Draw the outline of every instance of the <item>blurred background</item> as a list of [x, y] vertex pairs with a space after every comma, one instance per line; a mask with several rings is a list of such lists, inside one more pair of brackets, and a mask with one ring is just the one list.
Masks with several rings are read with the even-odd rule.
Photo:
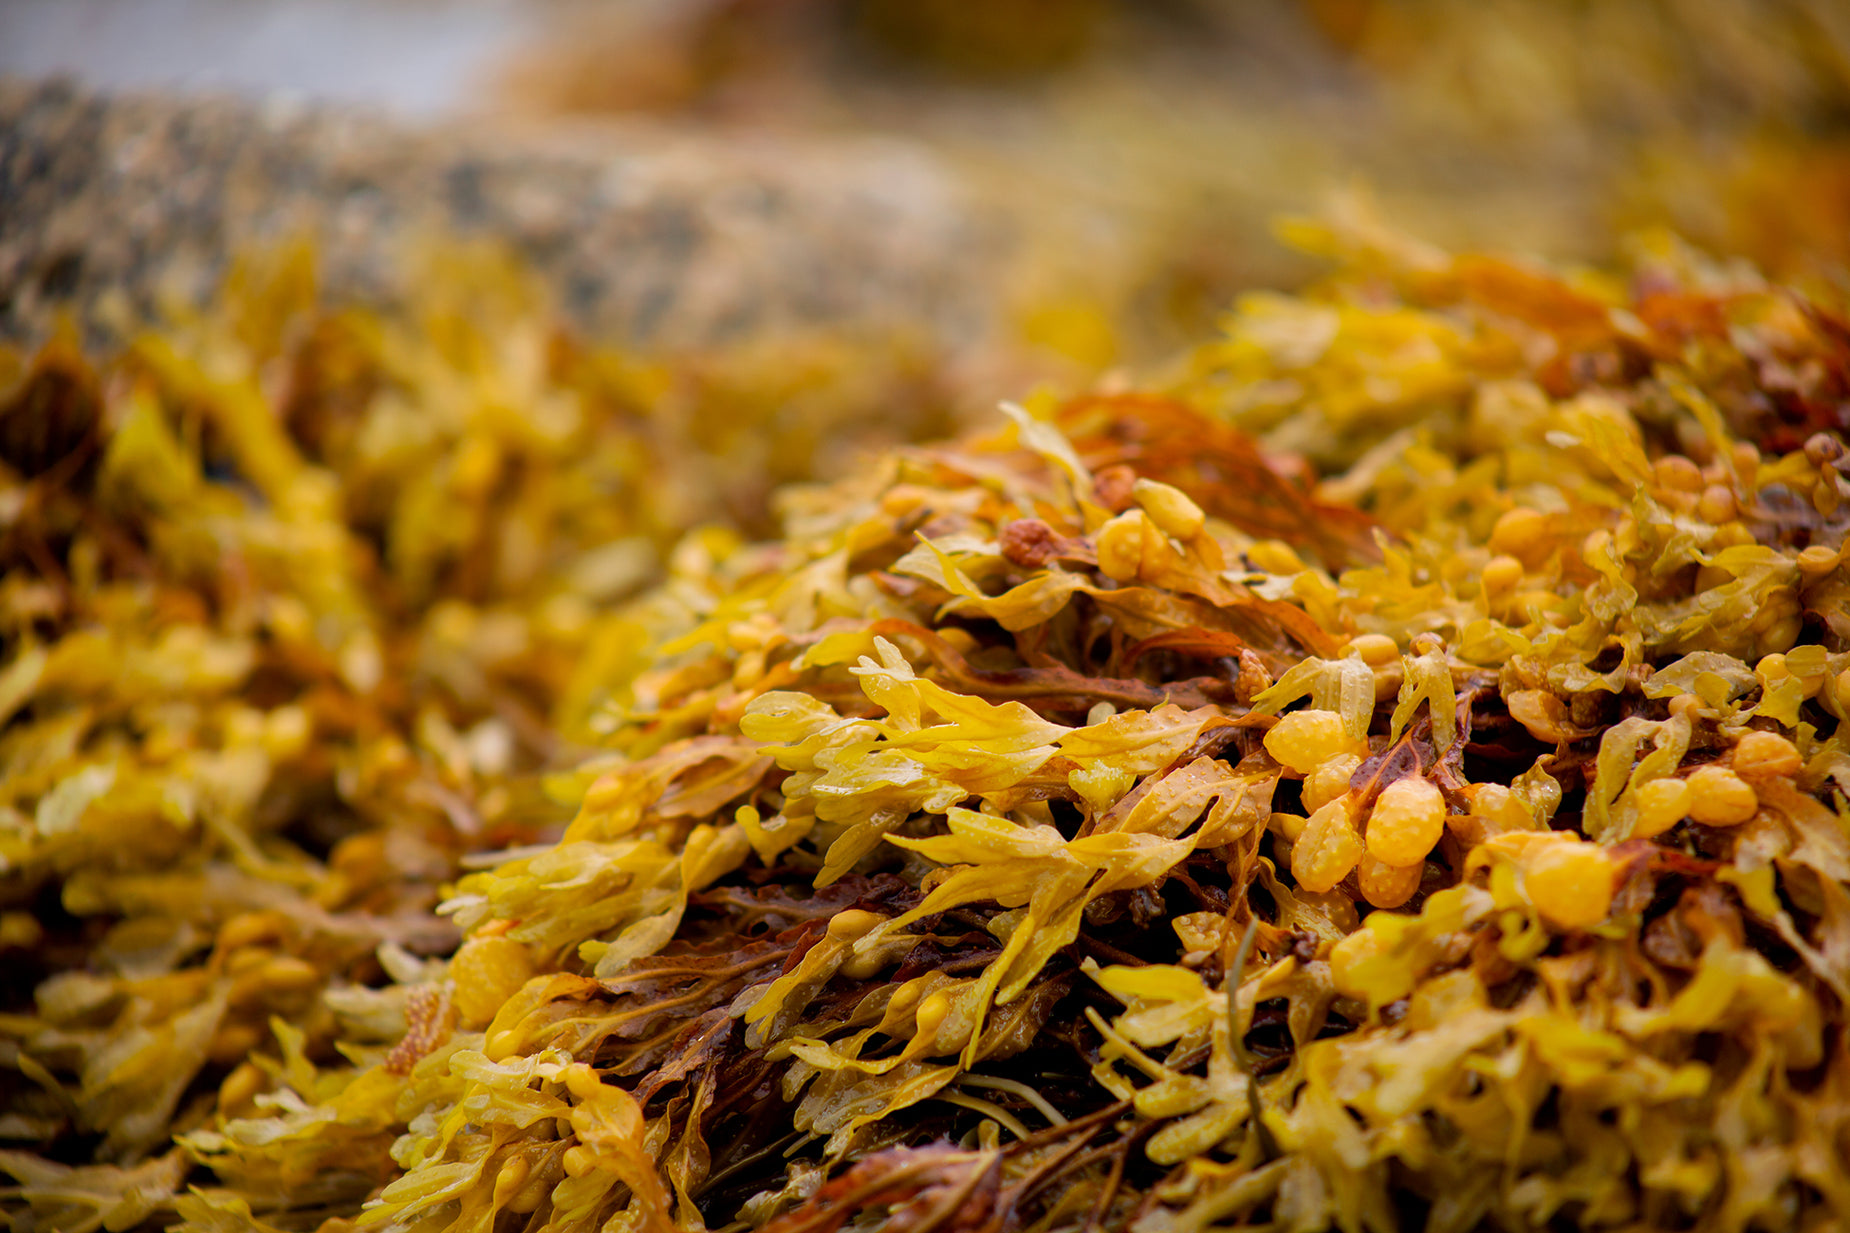
[[1314, 0], [1269, 4], [1195, 0], [6, 0], [0, 12], [0, 225], [0, 339], [41, 337], [54, 312], [74, 303], [104, 333], [170, 302], [206, 299], [236, 248], [307, 234], [321, 250], [323, 286], [336, 294], [390, 299], [407, 233], [485, 236], [512, 249], [572, 327], [601, 342], [658, 350], [823, 333], [901, 347], [914, 371], [952, 375], [923, 402], [992, 401], [1031, 380], [1086, 381], [1118, 365], [1145, 365], [1205, 337], [1241, 290], [1302, 285], [1319, 267], [1273, 238], [1274, 219], [1365, 200], [1385, 223], [1442, 245], [1606, 263], [1641, 231], [1668, 227], [1704, 249], [1744, 257], [1780, 278], [1841, 280], [1850, 252], [1850, 5], [1828, 0]]
[[894, 134], [926, 145], [999, 199], [1042, 221], [1029, 279], [1029, 333], [1087, 360], [1148, 355], [1200, 334], [1238, 289], [1298, 281], [1309, 271], [1270, 236], [1275, 217], [1318, 209], [1343, 190], [1371, 194], [1385, 220], [1450, 248], [1491, 246], [1569, 260], [1609, 260], [1630, 231], [1660, 225], [1789, 277], [1840, 269], [1850, 244], [1850, 5], [1824, 0], [1308, 0], [1268, 5], [1209, 0], [677, 0], [667, 3], [551, 7], [532, 42], [496, 67], [494, 98], [543, 115], [680, 115], [712, 124]]
[[[689, 479], [653, 499], [659, 541], [710, 517], [764, 531], [770, 492], [787, 480], [844, 473], [863, 450], [992, 417], [997, 399], [1156, 372], [1166, 359], [1211, 339], [1241, 292], [1305, 286], [1324, 267], [1275, 238], [1279, 218], [1343, 210], [1440, 245], [1604, 265], [1666, 230], [1786, 280], [1843, 282], [1850, 262], [1850, 3], [1821, 0], [702, 0], [0, 0], [0, 342], [33, 349], [67, 320], [105, 352], [145, 325], [216, 311], [258, 368], [318, 330], [301, 305], [379, 309], [460, 360], [459, 321], [504, 370], [564, 381], [577, 345], [598, 348], [658, 437], [654, 457], [686, 461]], [[260, 276], [238, 261], [295, 245], [314, 255], [306, 283], [286, 260]]]
[[1850, 6], [1828, 0], [1314, 0], [1258, 5], [1219, 0], [533, 0], [10, 0], [0, 7], [0, 74], [67, 75], [100, 90], [159, 90], [377, 107], [423, 125], [464, 118], [584, 131], [603, 125], [690, 127], [734, 137], [885, 138], [912, 144], [1022, 226], [1023, 242], [995, 287], [1025, 337], [1088, 366], [1148, 356], [1197, 334], [1237, 289], [1299, 280], [1307, 268], [1269, 237], [1274, 215], [1317, 208], [1333, 191], [1365, 186], [1389, 221], [1449, 247], [1490, 245], [1568, 259], [1607, 259], [1629, 230], [1662, 223], [1702, 245], [1744, 255], [1783, 275], [1829, 273], [1850, 250]]

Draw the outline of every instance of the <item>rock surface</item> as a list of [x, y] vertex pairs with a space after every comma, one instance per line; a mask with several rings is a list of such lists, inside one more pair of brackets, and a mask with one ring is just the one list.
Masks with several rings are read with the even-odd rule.
[[693, 346], [814, 327], [915, 329], [950, 346], [983, 335], [995, 313], [985, 284], [1016, 241], [1014, 223], [969, 194], [948, 170], [916, 147], [874, 139], [727, 138], [662, 124], [528, 131], [511, 126], [406, 127], [359, 111], [218, 99], [101, 95], [57, 80], [0, 82], [0, 339], [31, 343], [69, 306], [93, 337], [114, 335], [170, 297], [195, 302], [210, 291], [231, 255], [250, 246], [307, 236], [320, 251], [323, 286], [333, 296], [389, 303], [404, 286], [399, 257], [408, 245], [433, 237], [492, 236], [512, 246], [550, 286], [568, 319], [592, 337], [643, 347]]

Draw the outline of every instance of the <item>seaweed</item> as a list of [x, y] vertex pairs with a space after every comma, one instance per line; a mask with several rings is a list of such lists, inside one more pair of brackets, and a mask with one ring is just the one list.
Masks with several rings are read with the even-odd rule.
[[[97, 466], [8, 476], [24, 512], [10, 524], [4, 757], [8, 945], [60, 949], [31, 1001], [3, 1017], [10, 1134], [95, 1136], [84, 1163], [0, 1155], [27, 1227], [538, 1229], [1012, 1230], [1824, 1228], [1850, 1219], [1850, 887], [1845, 402], [1743, 399], [1760, 355], [1842, 371], [1841, 311], [1727, 266], [1597, 279], [1326, 229], [1299, 236], [1347, 262], [1302, 295], [1249, 298], [1185, 369], [1137, 394], [1040, 395], [975, 433], [886, 452], [846, 479], [784, 490], [781, 539], [688, 530], [652, 589], [570, 588], [613, 543], [595, 454], [495, 409], [431, 468], [443, 499], [331, 461], [342, 433], [269, 415], [260, 386], [216, 384], [170, 349], [133, 357], [110, 382], [59, 381], [57, 399], [96, 398]], [[534, 518], [555, 564], [525, 574], [477, 559], [478, 546]], [[288, 838], [337, 799], [355, 828], [323, 853]], [[402, 415], [378, 401], [345, 436], [352, 460]], [[62, 917], [25, 893], [56, 886]]]

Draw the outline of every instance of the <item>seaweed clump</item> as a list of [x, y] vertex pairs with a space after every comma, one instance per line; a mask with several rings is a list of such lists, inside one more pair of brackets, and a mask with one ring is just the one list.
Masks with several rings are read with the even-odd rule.
[[[437, 910], [463, 937], [446, 959], [381, 946], [381, 979], [336, 978], [313, 1012], [277, 1012], [239, 1070], [183, 1120], [162, 1179], [125, 1148], [111, 1167], [4, 1158], [37, 1220], [60, 1221], [82, 1183], [173, 1209], [186, 1229], [1094, 1229], [1827, 1228], [1850, 1219], [1850, 744], [1850, 575], [1844, 564], [1850, 333], [1842, 308], [1660, 244], [1640, 249], [1624, 278], [1439, 253], [1355, 223], [1296, 232], [1342, 270], [1299, 297], [1253, 296], [1164, 388], [1033, 400], [997, 432], [890, 452], [846, 481], [784, 490], [780, 541], [691, 534], [669, 557], [666, 583], [605, 618], [650, 650], [599, 661], [598, 754], [547, 784], [577, 812], [559, 835], [472, 856]], [[107, 1012], [62, 992], [59, 974], [7, 1026], [23, 1073], [64, 1099], [98, 1101], [123, 1063], [119, 1019], [73, 1079], [67, 1033]], [[32, 794], [8, 781], [24, 827], [90, 827], [115, 797], [61, 779]], [[216, 959], [163, 978], [217, 979]]]

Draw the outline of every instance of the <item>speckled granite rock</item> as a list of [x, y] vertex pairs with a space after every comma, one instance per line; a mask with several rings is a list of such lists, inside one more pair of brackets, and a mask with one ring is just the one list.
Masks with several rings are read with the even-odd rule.
[[357, 112], [211, 99], [101, 96], [60, 81], [0, 81], [0, 338], [29, 342], [44, 334], [60, 305], [72, 305], [92, 334], [107, 335], [169, 295], [194, 300], [213, 286], [228, 254], [250, 244], [308, 234], [322, 253], [323, 284], [333, 296], [390, 301], [398, 287], [395, 254], [419, 236], [491, 234], [510, 242], [554, 288], [563, 310], [587, 334], [647, 346], [693, 345], [810, 326], [912, 327], [952, 344], [980, 336], [992, 322], [985, 282], [1014, 244], [1006, 218], [980, 208], [945, 169], [918, 149], [870, 140], [731, 139], [664, 127], [531, 132], [488, 126], [415, 130]]

